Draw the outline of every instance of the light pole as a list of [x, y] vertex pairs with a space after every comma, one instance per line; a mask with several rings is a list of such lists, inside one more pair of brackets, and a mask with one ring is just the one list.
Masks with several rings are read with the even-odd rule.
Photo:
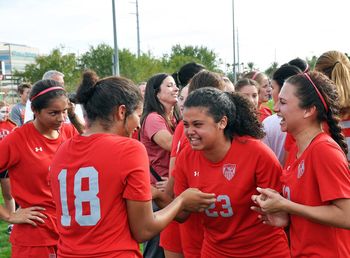
[[113, 24], [114, 42], [114, 54], [113, 71], [113, 75], [118, 76], [119, 76], [119, 58], [118, 53], [117, 36], [116, 18], [115, 15], [115, 0], [112, 0], [112, 4], [113, 20]]
[[235, 44], [236, 46], [235, 39], [235, 19], [234, 4], [234, 0], [232, 0], [232, 23], [233, 29], [232, 27], [233, 35], [233, 78], [235, 83], [237, 79], [236, 70], [236, 49]]
[[139, 59], [140, 56], [140, 39], [139, 24], [139, 15], [138, 4], [138, 0], [136, 0], [136, 10], [137, 26], [137, 53]]

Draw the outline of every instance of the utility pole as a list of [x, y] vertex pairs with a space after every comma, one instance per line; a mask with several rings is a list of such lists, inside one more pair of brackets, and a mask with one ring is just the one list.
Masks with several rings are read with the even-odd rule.
[[113, 71], [113, 75], [118, 76], [119, 76], [119, 58], [118, 53], [117, 36], [117, 28], [116, 24], [115, 9], [115, 0], [112, 0], [112, 4], [113, 20], [113, 24], [114, 42], [114, 54]]
[[139, 15], [138, 4], [138, 0], [135, 0], [135, 2], [129, 2], [135, 4], [136, 10], [136, 12], [134, 13], [129, 13], [135, 15], [136, 15], [137, 35], [137, 56], [139, 59], [140, 55], [140, 36], [139, 19]]
[[139, 59], [140, 56], [140, 36], [139, 21], [139, 15], [138, 4], [138, 0], [136, 0], [136, 11], [137, 27], [137, 55]]
[[235, 19], [234, 4], [234, 0], [232, 0], [232, 23], [233, 39], [233, 75], [234, 83], [235, 83], [237, 79], [236, 70], [236, 50], [235, 33]]

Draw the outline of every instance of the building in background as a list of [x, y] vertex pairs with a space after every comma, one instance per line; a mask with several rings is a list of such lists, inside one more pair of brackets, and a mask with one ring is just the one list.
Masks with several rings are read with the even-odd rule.
[[24, 45], [8, 43], [0, 42], [0, 100], [4, 100], [10, 104], [12, 104], [18, 101], [17, 86], [19, 83], [18, 79], [13, 77], [13, 73], [16, 71], [20, 72], [24, 72], [25, 65], [35, 63], [35, 59], [39, 54], [39, 49], [31, 47]]

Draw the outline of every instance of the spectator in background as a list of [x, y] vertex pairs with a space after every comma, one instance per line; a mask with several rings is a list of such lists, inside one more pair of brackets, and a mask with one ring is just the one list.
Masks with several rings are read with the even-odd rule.
[[227, 76], [222, 76], [223, 81], [225, 85], [225, 87], [224, 91], [229, 92], [235, 92], [235, 87], [233, 83], [231, 81]]
[[269, 100], [271, 96], [272, 92], [272, 89], [270, 81], [268, 77], [264, 73], [257, 71], [253, 71], [244, 75], [243, 78], [246, 78], [254, 80], [258, 82], [259, 86], [259, 102], [258, 106], [259, 114], [259, 119], [261, 123], [266, 117], [272, 115], [272, 110], [271, 112], [270, 108], [265, 105]]
[[257, 110], [258, 109], [259, 99], [259, 87], [258, 83], [254, 80], [245, 78], [238, 80], [235, 85], [235, 91], [245, 96], [253, 105], [256, 109]]
[[297, 67], [303, 72], [305, 73], [309, 71], [310, 69], [310, 68], [307, 62], [304, 60], [300, 58], [296, 58], [291, 60], [288, 62], [289, 65], [293, 65]]
[[140, 82], [138, 86], [141, 92], [142, 97], [144, 98], [146, 88], [147, 82]]
[[31, 84], [29, 83], [21, 83], [18, 87], [18, 91], [20, 98], [20, 102], [13, 106], [10, 113], [10, 118], [18, 127], [22, 126], [24, 122], [25, 111], [26, 105], [27, 100], [28, 102], [29, 95], [31, 88]]
[[[155, 187], [163, 192], [168, 181], [170, 153], [174, 130], [180, 119], [180, 115], [177, 106], [179, 90], [172, 76], [164, 73], [160, 73], [153, 76], [148, 80], [145, 94], [143, 114], [142, 113], [141, 121], [140, 140], [145, 146], [150, 160], [151, 178], [151, 182]], [[164, 257], [163, 249], [159, 247], [159, 235], [145, 244], [144, 257]], [[155, 212], [158, 208], [154, 204]]]
[[175, 82], [179, 89], [181, 89], [187, 85], [190, 81], [194, 75], [201, 71], [205, 69], [205, 68], [203, 65], [195, 63], [196, 62], [191, 62], [184, 65], [180, 68], [178, 72], [173, 73], [172, 76], [174, 78]]

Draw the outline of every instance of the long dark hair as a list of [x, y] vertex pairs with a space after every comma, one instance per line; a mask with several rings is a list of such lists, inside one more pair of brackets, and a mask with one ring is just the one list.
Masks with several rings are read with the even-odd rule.
[[125, 105], [126, 109], [126, 117], [133, 113], [142, 103], [142, 96], [138, 88], [131, 80], [121, 77], [109, 77], [99, 80], [95, 72], [91, 71], [86, 71], [83, 75], [83, 79], [77, 91], [76, 98], [79, 103], [83, 104], [89, 122], [93, 122], [98, 119], [101, 123], [104, 129], [109, 129], [113, 122], [111, 114], [121, 105]]
[[[155, 112], [160, 115], [164, 118], [169, 128], [173, 131], [175, 130], [175, 127], [171, 121], [169, 121], [166, 115], [165, 107], [163, 105], [159, 100], [157, 97], [158, 92], [160, 91], [160, 87], [162, 83], [167, 77], [171, 76], [171, 75], [164, 73], [160, 73], [151, 77], [147, 82], [147, 86], [145, 91], [144, 102], [143, 113], [141, 119], [141, 125], [143, 125], [144, 121], [149, 114], [153, 112]], [[180, 119], [180, 113], [177, 106], [175, 104], [173, 114], [176, 121], [177, 123]]]
[[263, 138], [264, 134], [261, 123], [259, 123], [254, 107], [246, 98], [237, 93], [224, 92], [212, 87], [205, 87], [193, 91], [187, 98], [184, 104], [184, 108], [199, 107], [207, 108], [207, 113], [213, 118], [216, 123], [220, 121], [224, 115], [228, 118], [228, 123], [224, 131], [225, 136], [229, 139], [232, 140], [234, 136], [243, 136], [247, 135], [259, 139]]

